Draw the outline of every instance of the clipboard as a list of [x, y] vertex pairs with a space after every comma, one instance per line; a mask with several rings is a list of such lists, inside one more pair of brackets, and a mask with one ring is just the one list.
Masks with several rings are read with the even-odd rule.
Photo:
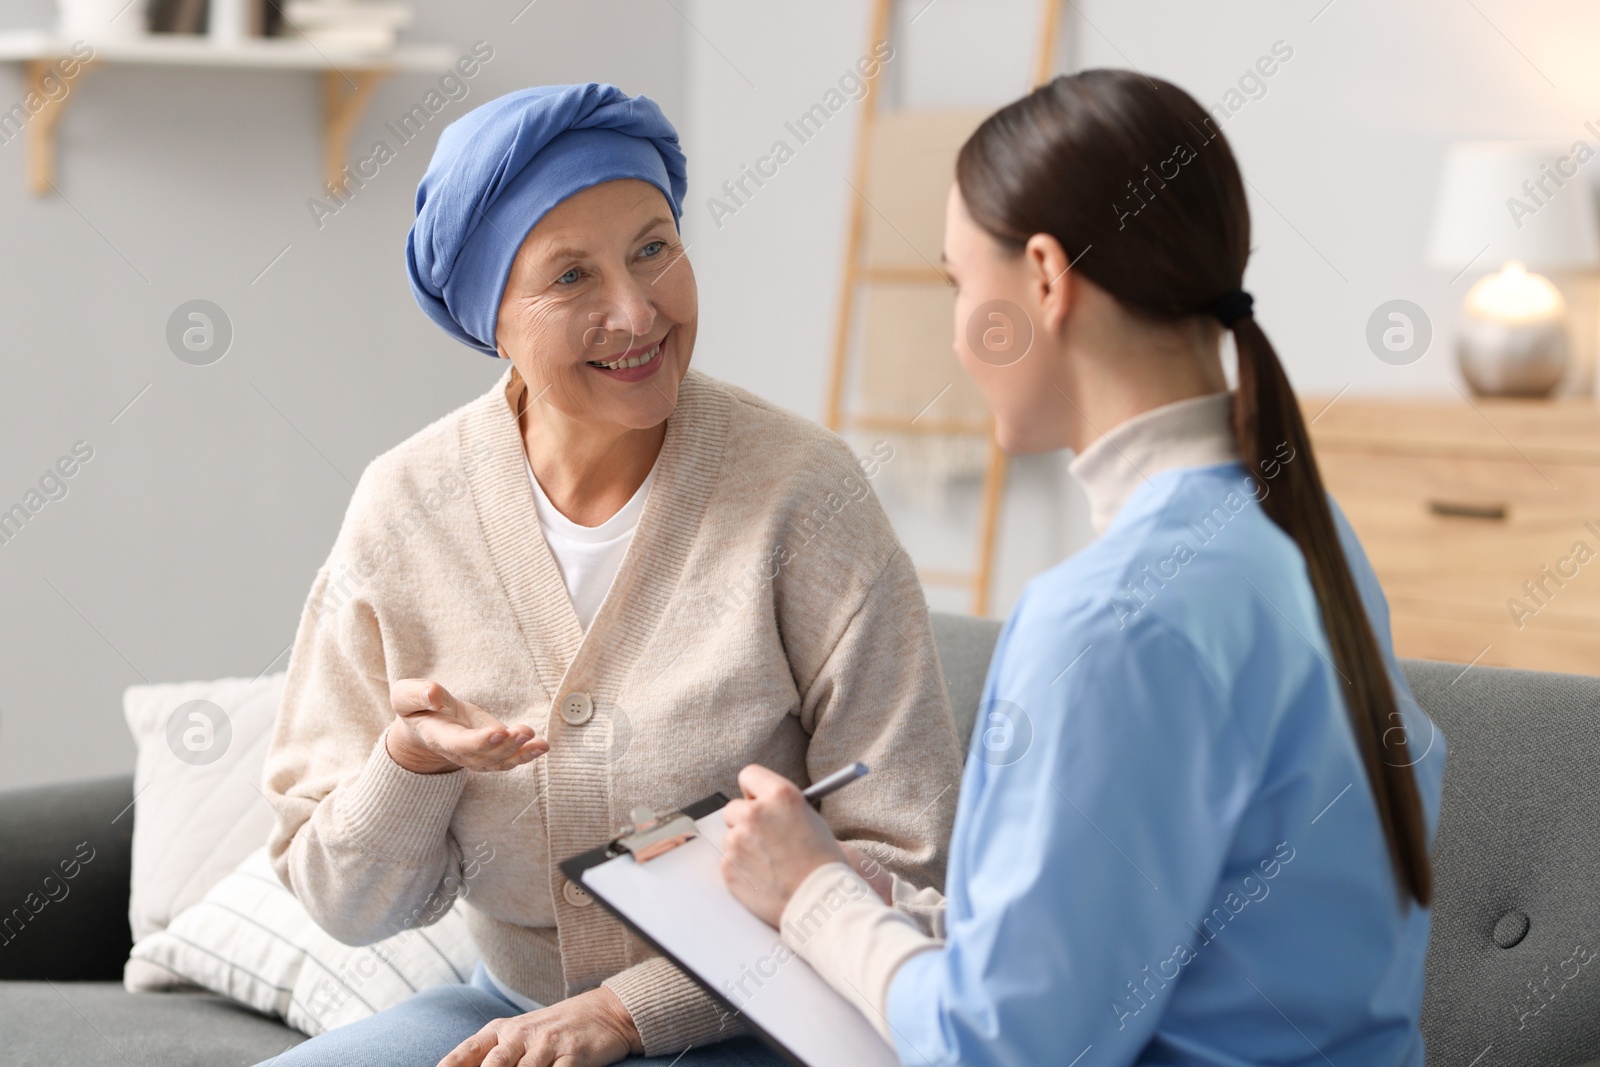
[[780, 934], [746, 909], [726, 888], [720, 871], [725, 795], [718, 793], [659, 817], [646, 808], [635, 809], [633, 826], [605, 845], [560, 862], [560, 869], [624, 924], [692, 978], [723, 1006], [730, 1019], [737, 1018], [794, 1067], [900, 1067], [898, 1055], [854, 1005], [834, 990], [783, 943]]

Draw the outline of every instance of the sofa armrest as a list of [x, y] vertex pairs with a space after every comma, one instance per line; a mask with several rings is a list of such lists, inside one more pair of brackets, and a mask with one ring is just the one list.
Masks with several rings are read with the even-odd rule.
[[123, 776], [27, 788], [0, 792], [0, 937], [0, 980], [119, 980], [132, 943], [128, 916], [131, 870], [133, 776]]

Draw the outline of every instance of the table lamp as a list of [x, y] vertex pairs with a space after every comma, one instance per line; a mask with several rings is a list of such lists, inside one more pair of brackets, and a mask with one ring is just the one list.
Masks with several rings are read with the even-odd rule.
[[1496, 270], [1476, 282], [1465, 296], [1457, 339], [1457, 356], [1463, 376], [1477, 395], [1546, 396], [1560, 383], [1568, 365], [1567, 309], [1560, 291], [1536, 270], [1572, 270], [1600, 266], [1600, 236], [1591, 189], [1588, 162], [1597, 153], [1583, 141], [1566, 148], [1545, 142], [1468, 142], [1452, 145], [1445, 160], [1428, 248], [1429, 265], [1459, 274], [1474, 265]]

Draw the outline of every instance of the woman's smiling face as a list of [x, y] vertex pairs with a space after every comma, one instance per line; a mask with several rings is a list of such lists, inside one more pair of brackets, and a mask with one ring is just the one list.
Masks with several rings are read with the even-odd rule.
[[496, 341], [500, 356], [511, 360], [534, 396], [575, 421], [642, 430], [661, 424], [675, 407], [678, 387], [689, 366], [697, 328], [698, 302], [696, 283], [665, 196], [651, 183], [631, 178], [603, 182], [571, 195], [546, 214], [527, 235], [513, 264], [498, 311]]

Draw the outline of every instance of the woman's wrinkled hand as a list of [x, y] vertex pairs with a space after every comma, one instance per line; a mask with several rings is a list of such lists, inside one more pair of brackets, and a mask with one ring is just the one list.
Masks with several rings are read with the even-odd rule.
[[548, 742], [535, 737], [532, 728], [523, 724], [509, 727], [476, 705], [454, 697], [442, 685], [427, 679], [402, 679], [391, 684], [391, 705], [397, 717], [386, 733], [386, 746], [391, 758], [400, 766], [415, 773], [442, 773], [461, 768], [478, 771], [502, 771], [514, 769], [549, 751]]
[[491, 1021], [439, 1062], [438, 1067], [601, 1067], [645, 1051], [629, 1012], [615, 994], [603, 986], [530, 1013]]
[[742, 769], [738, 780], [745, 798], [729, 802], [722, 811], [727, 830], [723, 840], [722, 874], [731, 893], [756, 915], [775, 928], [790, 897], [811, 872], [824, 864], [850, 861], [829, 828], [792, 782], [763, 766], [752, 764]]

